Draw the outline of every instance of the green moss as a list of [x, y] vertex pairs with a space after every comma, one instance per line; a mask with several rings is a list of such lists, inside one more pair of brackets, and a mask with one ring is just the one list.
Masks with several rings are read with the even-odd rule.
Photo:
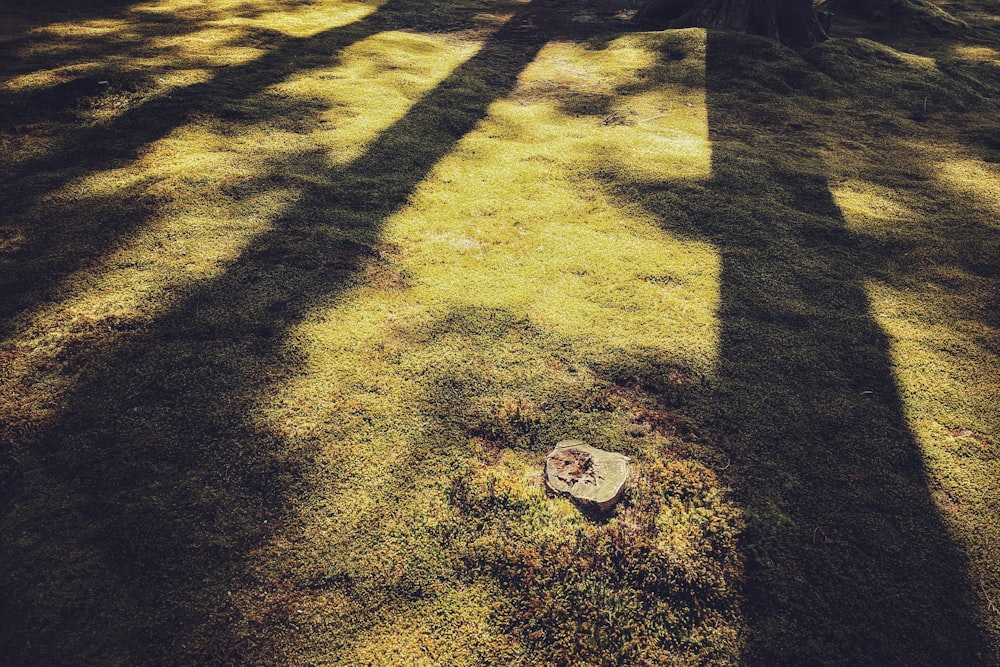
[[508, 598], [494, 614], [494, 622], [519, 640], [529, 661], [547, 664], [658, 664], [668, 660], [680, 664], [738, 664], [742, 631], [737, 592], [741, 569], [736, 540], [741, 526], [739, 511], [730, 503], [717, 477], [702, 465], [684, 459], [661, 463], [672, 453], [655, 449], [634, 473], [627, 499], [611, 518], [595, 524], [582, 519], [565, 499], [547, 497], [532, 470], [539, 469], [506, 456], [495, 463], [479, 464], [457, 478], [453, 499], [460, 512], [455, 539], [467, 541], [464, 559], [472, 574], [493, 576]]
[[[495, 1], [249, 3], [217, 1], [3, 8], [3, 48], [12, 55], [2, 97], [0, 231], [0, 523], [0, 651], [21, 664], [812, 664], [991, 664], [998, 644], [998, 300], [995, 42], [901, 28], [886, 42], [867, 23], [800, 56], [769, 40], [696, 30], [641, 32], [590, 5]], [[609, 516], [593, 516], [546, 492], [539, 477], [545, 452], [570, 436], [632, 456], [636, 473], [624, 502]], [[947, 6], [970, 25], [983, 23], [972, 0]]]

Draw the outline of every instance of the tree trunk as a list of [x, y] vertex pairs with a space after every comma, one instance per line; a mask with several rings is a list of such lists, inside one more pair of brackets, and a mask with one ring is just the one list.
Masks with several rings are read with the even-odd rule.
[[812, 0], [652, 0], [640, 11], [640, 17], [668, 22], [671, 28], [702, 27], [712, 29], [724, 29], [765, 36], [775, 39], [792, 48], [806, 48], [825, 40], [828, 36], [813, 6]]
[[827, 3], [835, 11], [843, 11], [852, 15], [873, 21], [883, 20], [890, 15], [890, 0], [834, 0]]

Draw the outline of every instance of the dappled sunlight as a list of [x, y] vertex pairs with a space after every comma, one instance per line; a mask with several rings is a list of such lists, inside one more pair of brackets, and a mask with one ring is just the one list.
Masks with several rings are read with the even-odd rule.
[[[550, 133], [562, 140], [562, 147], [577, 154], [577, 160], [591, 160], [592, 171], [610, 173], [623, 172], [625, 178], [674, 180], [704, 178], [710, 174], [711, 162], [704, 84], [705, 32], [699, 29], [663, 33], [639, 33], [622, 36], [597, 49], [578, 44], [557, 43], [549, 46], [525, 73], [513, 100], [542, 117], [537, 120], [543, 126], [548, 117]], [[529, 132], [530, 116], [512, 127], [510, 132]], [[674, 54], [670, 68], [663, 66], [664, 53]], [[509, 113], [523, 115], [513, 108]]]
[[[385, 414], [405, 413], [409, 385], [400, 381], [392, 366], [358, 364], [358, 356], [402, 354], [395, 332], [459, 308], [499, 309], [523, 316], [572, 343], [582, 359], [608, 350], [635, 351], [662, 350], [703, 374], [712, 369], [717, 342], [718, 254], [709, 244], [673, 238], [645, 213], [621, 208], [603, 193], [599, 183], [587, 177], [589, 152], [595, 144], [608, 145], [622, 137], [606, 138], [609, 129], [600, 122], [561, 113], [544, 100], [522, 103], [520, 87], [509, 100], [495, 102], [489, 117], [438, 166], [412, 196], [410, 206], [391, 217], [383, 235], [385, 250], [365, 282], [345, 292], [331, 309], [316, 312], [291, 338], [311, 351], [302, 389], [290, 388], [286, 396], [311, 396], [320, 385], [345, 386], [326, 375], [330, 372], [371, 375], [377, 368], [397, 379], [373, 376], [370, 381], [384, 388], [379, 400], [403, 401], [385, 406]], [[545, 58], [554, 52], [545, 50], [521, 79], [525, 88], [549, 65]], [[605, 61], [612, 70], [621, 63], [613, 50], [588, 56], [591, 71]], [[288, 417], [303, 417], [311, 402], [288, 399]], [[680, 175], [693, 160], [685, 148], [660, 158], [681, 162]], [[637, 66], [647, 66], [651, 60], [632, 56]], [[644, 134], [647, 128], [617, 128]], [[627, 161], [629, 142], [624, 142], [623, 152]]]
[[[147, 102], [224, 75], [228, 67], [249, 66], [274, 50], [280, 41], [275, 35], [302, 40], [355, 23], [375, 12], [381, 3], [335, 1], [304, 5], [293, 2], [279, 11], [273, 3], [229, 2], [223, 0], [206, 3], [167, 2], [129, 7], [115, 18], [83, 19], [50, 24], [29, 31], [26, 42], [17, 46], [18, 63], [45, 62], [47, 66], [27, 71], [16, 71], [1, 84], [0, 91], [16, 94], [50, 91], [55, 100], [76, 104], [74, 112], [90, 122], [105, 123]], [[26, 147], [34, 154], [40, 142], [35, 137]], [[67, 86], [65, 94], [59, 91], [58, 86]], [[81, 77], [94, 76], [93, 82]]]
[[[0, 225], [0, 527], [16, 537], [0, 552], [0, 581], [13, 592], [0, 608], [20, 624], [0, 631], [0, 647], [41, 665], [82, 653], [128, 664], [562, 664], [768, 664], [884, 657], [894, 651], [978, 652], [962, 595], [965, 570], [984, 610], [1000, 586], [995, 544], [1000, 385], [995, 293], [1000, 181], [982, 83], [955, 71], [938, 40], [921, 56], [867, 39], [832, 39], [802, 56], [766, 39], [693, 29], [644, 32], [595, 4], [521, 0], [168, 0], [116, 6], [96, 2], [77, 13], [61, 7], [17, 16], [10, 75], [0, 88], [13, 122], [0, 138], [0, 154], [11, 167]], [[633, 475], [621, 504], [603, 517], [548, 492], [540, 472], [551, 446], [570, 437], [631, 456]], [[956, 45], [953, 57], [988, 69], [993, 47]]]
[[659, 56], [648, 37], [644, 39], [637, 35], [628, 35], [616, 39], [603, 48], [588, 48], [587, 44], [555, 40], [547, 44], [534, 63], [523, 72], [520, 78], [520, 96], [536, 96], [562, 100], [560, 92], [572, 98], [592, 91], [607, 95], [615, 87], [633, 83], [636, 73], [652, 66]]
[[[259, 36], [277, 32], [293, 38], [306, 38], [356, 22], [377, 11], [382, 2], [336, 1], [304, 4], [298, 3], [249, 2], [245, 0], [213, 0], [209, 2], [187, 2], [182, 0], [132, 5], [115, 18], [83, 19], [50, 24], [35, 29], [30, 33], [36, 43], [22, 51], [22, 55], [35, 57], [62, 54], [69, 56], [83, 52], [89, 44], [100, 44], [101, 50], [110, 55], [124, 48], [129, 50], [128, 56], [147, 66], [174, 66], [178, 65], [220, 67], [242, 64], [259, 57], [269, 49], [269, 40]], [[44, 40], [57, 37], [57, 42]]]
[[394, 122], [400, 119], [417, 100], [441, 81], [460, 64], [475, 54], [481, 44], [474, 42], [446, 40], [439, 36], [394, 31], [380, 33], [350, 46], [341, 53], [336, 67], [316, 69], [296, 74], [287, 81], [271, 87], [268, 92], [309, 101], [320, 101], [325, 108], [320, 115], [320, 127], [311, 133], [309, 140], [327, 149], [331, 165], [344, 165], [364, 154], [369, 143]]
[[[28, 57], [74, 56], [85, 51], [91, 44], [99, 44], [106, 61], [117, 60], [115, 64], [158, 68], [187, 67], [223, 67], [244, 64], [259, 58], [273, 46], [273, 33], [278, 32], [292, 38], [303, 39], [356, 22], [375, 12], [382, 3], [337, 1], [314, 4], [291, 3], [277, 10], [274, 3], [214, 0], [210, 2], [161, 2], [130, 7], [118, 18], [85, 19], [51, 24], [32, 30], [34, 44], [23, 48], [22, 55]], [[149, 17], [155, 17], [155, 22], [149, 23]]]
[[22, 317], [16, 334], [4, 341], [3, 349], [12, 355], [12, 362], [0, 381], [0, 394], [5, 396], [0, 414], [24, 428], [33, 428], [57, 411], [60, 399], [71, 390], [76, 379], [105, 352], [171, 309], [182, 292], [194, 284], [220, 276], [254, 238], [271, 228], [271, 222], [297, 198], [293, 189], [272, 187], [238, 201], [205, 192], [196, 183], [184, 188], [162, 186], [180, 172], [200, 175], [215, 186], [245, 179], [258, 179], [262, 173], [246, 160], [213, 152], [200, 156], [168, 140], [146, 158], [144, 170], [135, 165], [93, 176], [72, 184], [54, 197], [56, 206], [83, 205], [89, 198], [98, 201], [124, 196], [138, 187], [162, 201], [153, 219], [110, 252], [86, 268], [69, 275], [56, 290], [60, 298]]
[[[481, 653], [497, 664], [524, 649], [508, 643], [496, 620], [510, 614], [510, 593], [456, 584], [467, 545], [449, 542], [455, 511], [448, 495], [460, 462], [475, 461], [493, 446], [506, 451], [495, 469], [506, 481], [488, 487], [533, 507], [534, 523], [523, 540], [527, 553], [545, 543], [592, 539], [578, 511], [563, 499], [547, 498], [536, 476], [543, 452], [561, 437], [583, 437], [654, 460], [669, 439], [647, 426], [648, 439], [633, 440], [625, 427], [645, 408], [620, 397], [606, 370], [643, 363], [681, 393], [698, 384], [717, 366], [720, 257], [712, 244], [674, 237], [646, 212], [611, 198], [593, 172], [635, 170], [662, 180], [706, 176], [711, 168], [703, 93], [683, 81], [617, 95], [609, 108], [591, 116], [566, 110], [550, 82], [584, 94], [629, 86], [639, 72], [656, 66], [663, 39], [648, 35], [625, 36], [598, 50], [559, 41], [546, 46], [522, 74], [512, 94], [491, 104], [488, 115], [421, 182], [403, 208], [391, 215], [356, 280], [327, 303], [318, 304], [287, 336], [288, 347], [303, 358], [302, 367], [254, 410], [259, 427], [280, 435], [290, 448], [315, 451], [309, 492], [295, 508], [299, 522], [246, 565], [249, 572], [270, 572], [292, 553], [305, 554], [320, 577], [355, 583], [366, 595], [371, 610], [358, 615], [357, 627], [333, 629], [338, 649], [307, 646], [322, 619], [283, 625], [281, 641], [309, 659], [363, 661], [376, 654], [416, 664], [432, 655], [476, 663]], [[373, 99], [404, 95], [414, 72], [439, 76], [419, 55], [436, 64], [443, 47], [424, 35], [384, 33], [349, 48], [337, 69], [307, 73], [275, 88], [288, 94], [345, 96], [358, 76], [394, 92]], [[656, 524], [662, 539], [702, 547], [694, 517], [683, 516], [672, 526]], [[738, 643], [739, 627], [728, 612], [702, 619], [727, 638], [719, 644]], [[610, 114], [637, 114], [650, 122], [604, 123]], [[714, 497], [723, 498], [724, 485], [713, 477]], [[367, 122], [393, 114], [373, 108]], [[398, 593], [421, 601], [400, 607]], [[594, 165], [594, 154], [608, 154], [606, 165]], [[406, 628], [407, 642], [389, 641]]]
[[243, 45], [236, 43], [249, 35], [243, 28], [236, 28], [228, 27], [208, 27], [186, 34], [152, 38], [144, 43], [149, 46], [164, 53], [165, 58], [172, 62], [180, 62], [188, 66], [196, 65], [212, 67], [219, 67], [239, 65], [258, 59], [269, 50], [264, 46]]
[[[539, 91], [539, 83], [557, 79], [556, 70], [578, 72], [578, 93], [627, 85], [639, 70], [651, 66], [658, 44], [646, 35], [622, 37], [598, 52], [563, 44], [549, 45], [526, 70], [511, 100], [496, 102], [483, 126], [460, 143], [452, 157], [444, 161], [415, 196], [412, 208], [393, 219], [387, 237], [416, 250], [412, 265], [415, 286], [475, 296], [483, 305], [524, 311], [558, 333], [593, 349], [666, 348], [705, 372], [714, 354], [719, 262], [715, 250], [706, 244], [678, 240], [663, 232], [651, 217], [612, 202], [589, 170], [615, 172], [633, 165], [644, 174], [653, 172], [665, 179], [708, 174], [710, 162], [703, 95], [665, 86], [655, 101], [645, 94], [617, 98], [616, 105], [646, 115], [674, 104], [685, 111], [659, 125], [606, 125], [604, 117], [567, 113]], [[699, 118], [691, 124], [686, 112], [700, 100]], [[677, 142], [675, 137], [689, 129], [702, 134]], [[564, 67], [573, 54], [580, 57], [574, 68]], [[595, 156], [607, 155], [607, 163], [594, 165]]]
[[[243, 101], [230, 115], [190, 114], [186, 123], [143, 150], [142, 158], [128, 165], [75, 178], [40, 200], [38, 216], [49, 210], [84, 213], [107, 202], [141, 200], [155, 203], [134, 213], [144, 224], [95, 263], [66, 276], [55, 290], [59, 298], [23, 317], [17, 334], [4, 342], [15, 360], [2, 382], [4, 417], [31, 429], [48, 419], [85, 367], [81, 354], [92, 357], [169, 311], [192, 285], [217, 278], [300, 197], [303, 186], [329, 184], [325, 176], [300, 166], [298, 156], [319, 149], [331, 151], [331, 163], [346, 163], [364, 153], [366, 146], [479, 47], [477, 42], [442, 41], [432, 36], [393, 32], [376, 35], [345, 50], [340, 66], [300, 74]], [[156, 80], [163, 89], [207, 80], [206, 70], [171, 71]], [[286, 106], [302, 117], [299, 104], [314, 116], [298, 122], [286, 111], [257, 123], [244, 121], [247, 114], [267, 112], [274, 105]], [[226, 40], [219, 28], [181, 36], [213, 49], [224, 47]], [[13, 235], [5, 241], [15, 250], [21, 237]]]

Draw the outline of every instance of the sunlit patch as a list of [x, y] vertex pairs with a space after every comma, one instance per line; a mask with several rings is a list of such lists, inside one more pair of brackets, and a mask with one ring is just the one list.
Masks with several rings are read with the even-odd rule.
[[[542, 101], [529, 105], [498, 101], [478, 131], [465, 138], [414, 195], [412, 207], [392, 219], [387, 238], [413, 251], [405, 269], [413, 275], [414, 289], [428, 290], [427, 299], [477, 303], [530, 313], [553, 330], [594, 348], [669, 345], [673, 352], [690, 359], [714, 358], [719, 264], [717, 252], [708, 244], [677, 240], [664, 233], [647, 214], [621, 208], [610, 200], [603, 183], [587, 173], [595, 151], [620, 140], [621, 150], [609, 167], [616, 170], [631, 148], [622, 138], [632, 127], [610, 132], [604, 125], [560, 114]], [[660, 154], [652, 164], [673, 161], [658, 176], [684, 177], [705, 164], [693, 167], [685, 146], [679, 153]], [[661, 148], [675, 147], [667, 132]], [[641, 141], [631, 147], [639, 153]], [[467, 252], [455, 253], [456, 244]]]
[[[499, 11], [487, 13], [476, 13], [472, 15], [472, 21], [476, 24], [495, 27], [494, 28], [500, 27], [514, 16], [512, 12]], [[525, 4], [526, 0], [516, 0], [517, 1], [510, 4]], [[527, 0], [529, 2], [532, 0]]]
[[[573, 172], [573, 158], [587, 159], [556, 139], [527, 150], [499, 145], [472, 134], [458, 151], [461, 159], [447, 159], [435, 172], [438, 182], [430, 181], [416, 194], [414, 208], [394, 218], [388, 238], [413, 250], [405, 265], [420, 300], [472, 303], [529, 313], [547, 327], [589, 349], [667, 346], [674, 353], [692, 359], [712, 359], [716, 345], [719, 258], [711, 245], [674, 239], [657, 229], [656, 222], [631, 211], [619, 209], [602, 193], [601, 184]], [[488, 136], [492, 128], [488, 122], [481, 130]]]
[[[240, 26], [279, 31], [291, 37], [302, 38], [311, 37], [325, 31], [340, 27], [359, 20], [375, 12], [383, 2], [342, 2], [302, 3], [291, 3], [279, 9], [273, 9], [274, 3], [260, 3], [260, 12], [246, 12], [246, 3], [240, 2], [237, 7], [243, 10], [230, 17], [218, 19], [212, 23], [217, 26]], [[225, 15], [223, 10], [220, 17]]]
[[481, 664], [485, 655], [496, 659], [498, 647], [489, 642], [492, 630], [497, 644], [511, 644], [511, 640], [498, 635], [489, 620], [495, 604], [488, 593], [478, 586], [472, 586], [460, 591], [452, 591], [441, 597], [404, 606], [397, 604], [386, 610], [382, 620], [374, 627], [360, 633], [348, 650], [324, 657], [345, 664], [368, 665], [392, 664], [421, 665], [436, 665], [446, 661], [453, 664]]
[[42, 36], [52, 36], [62, 38], [80, 38], [91, 39], [112, 36], [118, 39], [126, 39], [138, 37], [138, 33], [131, 31], [135, 29], [136, 25], [130, 21], [122, 19], [90, 19], [92, 20], [75, 21], [50, 24], [35, 30], [35, 34]]
[[938, 176], [946, 187], [974, 201], [980, 206], [993, 212], [994, 227], [1000, 230], [1000, 165], [966, 158], [956, 158], [940, 162], [937, 167]]
[[1000, 66], [1000, 50], [984, 45], [973, 45], [959, 44], [954, 46], [953, 53], [960, 58], [968, 60], [984, 62], [992, 62]]
[[903, 202], [899, 201], [897, 194], [889, 188], [871, 182], [856, 180], [848, 180], [831, 186], [830, 191], [835, 202], [841, 211], [848, 226], [861, 230], [870, 231], [870, 228], [889, 223], [899, 222], [914, 214]]
[[459, 65], [474, 54], [480, 47], [474, 42], [446, 41], [437, 36], [403, 32], [383, 32], [354, 44], [342, 52], [337, 66], [298, 74], [286, 82], [268, 89], [273, 93], [317, 102], [324, 107], [318, 128], [312, 139], [327, 148], [331, 163], [344, 164], [363, 154], [366, 147], [382, 131], [404, 115], [411, 106]]
[[898, 49], [878, 41], [863, 38], [840, 41], [832, 40], [832, 44], [824, 43], [821, 48], [856, 50], [867, 55], [857, 63], [848, 63], [852, 66], [872, 64], [863, 61], [868, 60], [883, 66], [888, 62], [898, 65], [906, 65], [908, 69], [929, 71], [939, 69], [935, 57], [921, 55], [904, 50]]
[[535, 92], [545, 95], [559, 91], [568, 92], [582, 88], [597, 88], [605, 90], [613, 90], [615, 86], [629, 82], [629, 76], [646, 67], [653, 65], [658, 57], [655, 51], [642, 48], [634, 38], [624, 37], [617, 39], [613, 46], [598, 51], [589, 49], [584, 45], [573, 42], [551, 42], [543, 48], [535, 62], [524, 72], [520, 78], [523, 93]]
[[[656, 346], [669, 339], [673, 353], [708, 360], [714, 356], [719, 260], [711, 245], [674, 240], [643, 213], [618, 208], [593, 172], [616, 173], [627, 183], [631, 178], [665, 180], [707, 176], [711, 169], [703, 91], [692, 90], [685, 82], [672, 89], [669, 81], [656, 81], [658, 95], [647, 91], [618, 95], [609, 111], [632, 107], [644, 118], [662, 109], [662, 123], [608, 126], [602, 115], [583, 116], [559, 110], [539, 82], [558, 80], [578, 86], [581, 92], [632, 85], [638, 70], [655, 66], [664, 41], [648, 35], [633, 35], [615, 40], [606, 50], [592, 51], [579, 45], [557, 44], [546, 48], [526, 70], [511, 100], [496, 102], [479, 130], [465, 138], [416, 193], [412, 209], [394, 218], [389, 234], [401, 245], [417, 248], [412, 267], [414, 283], [476, 297], [480, 303], [528, 311], [562, 335], [602, 346]], [[453, 268], [442, 262], [457, 235], [467, 250]], [[692, 33], [693, 59], [699, 60], [703, 33]]]
[[72, 67], [61, 67], [50, 69], [34, 71], [21, 75], [13, 76], [0, 83], [0, 89], [12, 93], [23, 93], [51, 87], [71, 80], [89, 67], [77, 65]]

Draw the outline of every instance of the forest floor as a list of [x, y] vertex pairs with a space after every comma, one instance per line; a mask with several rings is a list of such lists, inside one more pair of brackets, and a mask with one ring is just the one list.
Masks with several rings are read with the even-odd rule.
[[[799, 55], [765, 39], [693, 29], [661, 31], [631, 20], [628, 0], [212, 0], [3, 2], [0, 6], [0, 660], [9, 665], [865, 665], [1000, 665], [1000, 23], [994, 2], [962, 0], [912, 8], [911, 20], [876, 25], [837, 17], [833, 39]], [[546, 492], [539, 475], [546, 452], [567, 437], [632, 456], [634, 474], [623, 503], [600, 517]]]

